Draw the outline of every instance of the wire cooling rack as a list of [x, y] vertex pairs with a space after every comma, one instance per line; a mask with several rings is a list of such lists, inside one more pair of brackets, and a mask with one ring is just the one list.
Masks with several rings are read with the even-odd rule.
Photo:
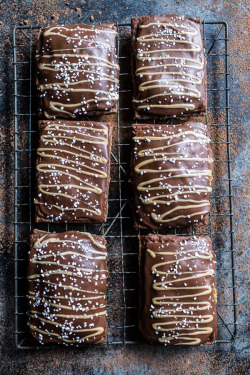
[[[74, 224], [34, 224], [34, 207], [33, 203], [35, 182], [35, 165], [37, 138], [37, 119], [36, 112], [37, 102], [34, 81], [34, 45], [37, 38], [39, 27], [25, 26], [15, 28], [13, 32], [14, 64], [14, 89], [15, 117], [14, 121], [15, 163], [15, 193], [14, 197], [15, 213], [15, 236], [14, 240], [15, 252], [15, 326], [16, 346], [21, 349], [42, 348], [29, 335], [27, 324], [27, 313], [28, 309], [27, 292], [28, 288], [26, 276], [29, 245], [29, 237], [35, 227], [49, 231], [80, 230], [105, 235], [108, 248], [108, 264], [110, 272], [107, 291], [108, 329], [108, 344], [127, 344], [140, 342], [137, 332], [138, 270], [138, 233], [132, 227], [132, 193], [129, 181], [130, 171], [131, 139], [131, 125], [133, 120], [130, 66], [130, 24], [117, 24], [118, 32], [118, 56], [121, 70], [120, 79], [120, 96], [117, 115], [110, 117], [115, 124], [111, 157], [111, 178], [109, 200], [108, 222], [102, 225]], [[217, 260], [216, 274], [218, 297], [218, 330], [217, 343], [230, 343], [236, 338], [237, 324], [234, 246], [234, 234], [232, 204], [231, 158], [230, 153], [228, 44], [228, 28], [226, 23], [221, 21], [215, 22], [203, 21], [204, 44], [207, 61], [208, 89], [208, 114], [205, 120], [211, 129], [212, 146], [215, 158], [215, 166], [213, 184], [213, 191], [210, 198], [211, 203], [210, 224], [202, 228], [182, 231], [176, 230], [165, 230], [160, 233], [172, 233], [180, 235], [198, 234], [206, 234], [211, 237]]]

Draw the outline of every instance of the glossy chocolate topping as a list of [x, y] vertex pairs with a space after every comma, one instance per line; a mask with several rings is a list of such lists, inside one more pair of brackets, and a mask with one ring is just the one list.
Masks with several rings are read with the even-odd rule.
[[134, 98], [135, 118], [145, 118], [172, 116], [184, 116], [193, 113], [202, 113], [206, 112], [207, 103], [206, 86], [206, 72], [204, 51], [203, 47], [201, 23], [200, 18], [185, 17], [177, 15], [169, 15], [161, 17], [156, 15], [132, 18], [132, 74], [134, 81]]
[[106, 340], [107, 336], [106, 317], [106, 283], [108, 272], [106, 261], [107, 252], [104, 237], [78, 232], [51, 233], [35, 230], [31, 238], [31, 250], [29, 256], [28, 276], [29, 288], [28, 293], [30, 310], [29, 317], [29, 326], [32, 336], [42, 344], [55, 342], [68, 345], [86, 343], [100, 343]]
[[213, 166], [213, 156], [211, 151], [208, 127], [202, 123], [194, 122], [187, 122], [181, 125], [151, 125], [137, 124], [133, 125], [134, 152], [132, 166], [132, 180], [134, 187], [134, 206], [135, 228], [143, 228], [160, 229], [166, 227], [186, 227], [192, 225], [202, 225], [207, 224], [210, 209], [209, 196], [211, 185]]
[[143, 338], [153, 344], [178, 345], [197, 345], [205, 343], [213, 343], [216, 337], [217, 325], [216, 302], [217, 297], [215, 283], [215, 256], [212, 250], [210, 237], [187, 237], [168, 235], [149, 235], [140, 237], [140, 298], [139, 321], [139, 329]]
[[40, 139], [37, 151], [37, 195], [35, 200], [36, 208], [36, 222], [105, 222], [107, 215], [108, 197], [110, 169], [110, 154], [112, 131], [112, 127], [110, 124], [90, 122], [75, 122], [55, 120], [53, 121], [39, 121], [40, 133]]
[[45, 28], [40, 30], [39, 38], [37, 43], [35, 56], [37, 69], [36, 76], [36, 81], [39, 97], [39, 116], [51, 119], [56, 117], [67, 118], [78, 118], [84, 115], [98, 115], [116, 112], [117, 108], [119, 76], [119, 67], [116, 56], [116, 41], [117, 33], [115, 25], [69, 25], [65, 26], [54, 26]]

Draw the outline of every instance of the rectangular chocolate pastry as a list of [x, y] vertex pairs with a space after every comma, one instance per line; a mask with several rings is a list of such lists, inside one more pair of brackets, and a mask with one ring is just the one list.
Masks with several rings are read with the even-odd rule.
[[217, 330], [217, 317], [216, 308], [217, 296], [215, 282], [215, 256], [211, 246], [211, 239], [207, 237], [186, 237], [170, 235], [154, 235], [150, 234], [146, 236], [139, 236], [140, 244], [139, 262], [140, 266], [139, 330], [143, 338], [151, 344], [178, 345], [197, 345], [207, 343], [214, 343]]
[[132, 160], [132, 182], [134, 186], [134, 220], [136, 229], [150, 228], [155, 230], [167, 227], [187, 227], [191, 225], [204, 225], [208, 223], [210, 207], [209, 199], [214, 161], [210, 144], [208, 126], [198, 122], [187, 122], [181, 125], [159, 125], [137, 124], [133, 125], [134, 154]]
[[106, 284], [108, 273], [106, 258], [107, 254], [104, 237], [74, 231], [59, 233], [50, 233], [38, 230], [34, 230], [31, 240], [28, 268], [28, 276], [29, 288], [28, 292], [29, 304], [29, 328], [32, 336], [42, 344], [49, 343], [61, 343], [67, 345], [87, 343], [103, 343], [107, 338], [106, 313]]
[[134, 86], [134, 101], [135, 118], [141, 119], [156, 118], [163, 118], [167, 116], [184, 116], [192, 114], [201, 114], [206, 113], [207, 105], [206, 80], [206, 67], [202, 36], [201, 20], [197, 17], [185, 17], [177, 15], [173, 15], [161, 16], [153, 15], [151, 16], [137, 17], [132, 19], [132, 74]]
[[40, 139], [37, 151], [37, 196], [35, 201], [36, 207], [36, 222], [77, 222], [84, 223], [97, 222], [101, 223], [106, 221], [108, 206], [108, 197], [110, 174], [110, 153], [112, 133], [112, 127], [110, 124], [97, 122], [74, 122], [59, 120], [52, 121], [39, 121], [40, 135]]
[[117, 30], [114, 25], [67, 25], [63, 26], [53, 26], [41, 29], [39, 35], [36, 47], [36, 84], [38, 89], [39, 99], [39, 116], [51, 119], [58, 117], [65, 118], [78, 118], [84, 115], [99, 115], [117, 112], [118, 89], [119, 79], [119, 67], [116, 55], [116, 46]]

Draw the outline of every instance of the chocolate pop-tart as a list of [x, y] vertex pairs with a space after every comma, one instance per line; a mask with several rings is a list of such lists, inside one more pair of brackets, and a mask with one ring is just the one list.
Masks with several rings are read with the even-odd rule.
[[36, 48], [36, 53], [35, 57], [36, 65], [36, 83], [38, 91], [39, 101], [39, 116], [50, 119], [57, 118], [82, 118], [83, 115], [97, 115], [108, 114], [117, 112], [117, 108], [119, 77], [119, 67], [116, 55], [116, 46], [117, 30], [114, 25], [65, 25], [63, 26], [51, 26], [40, 30]]
[[177, 15], [171, 15], [161, 16], [153, 15], [151, 16], [137, 17], [132, 19], [132, 73], [134, 89], [134, 99], [133, 99], [135, 114], [135, 118], [141, 119], [160, 118], [171, 116], [184, 116], [192, 114], [205, 114], [207, 107], [206, 78], [206, 67], [202, 36], [201, 20], [197, 17], [185, 17]]
[[169, 235], [156, 235], [150, 234], [146, 236], [139, 236], [140, 245], [139, 256], [140, 278], [139, 323], [139, 330], [142, 337], [151, 344], [178, 345], [190, 345], [211, 344], [215, 341], [217, 329], [217, 315], [216, 311], [217, 295], [215, 281], [215, 256], [211, 246], [211, 239], [207, 237], [189, 237]]
[[167, 227], [182, 227], [206, 225], [209, 219], [210, 204], [209, 199], [209, 194], [212, 190], [211, 185], [214, 160], [210, 145], [209, 130], [207, 126], [198, 122], [187, 122], [181, 125], [160, 125], [138, 124], [133, 125], [133, 137], [134, 145], [132, 161], [132, 181], [134, 189], [134, 224], [136, 229], [150, 228], [155, 230]]
[[106, 123], [77, 121], [73, 122], [62, 120], [56, 120], [52, 121], [39, 121], [40, 135], [40, 139], [37, 151], [37, 162], [36, 166], [37, 174], [36, 200], [35, 198], [36, 210], [36, 222], [55, 222], [102, 223], [106, 221], [108, 206], [108, 197], [110, 174], [110, 153], [112, 133], [112, 125]]
[[108, 273], [106, 259], [107, 253], [104, 237], [74, 231], [59, 233], [50, 233], [38, 230], [34, 230], [31, 240], [28, 269], [28, 278], [29, 286], [28, 290], [29, 306], [29, 328], [33, 337], [42, 344], [49, 343], [59, 343], [67, 345], [89, 343], [103, 343], [107, 337], [106, 314], [106, 285]]

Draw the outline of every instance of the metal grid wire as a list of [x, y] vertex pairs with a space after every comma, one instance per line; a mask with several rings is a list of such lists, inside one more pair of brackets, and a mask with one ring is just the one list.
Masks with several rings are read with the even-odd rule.
[[[131, 124], [133, 120], [130, 66], [130, 24], [118, 24], [118, 57], [120, 64], [120, 97], [118, 105], [118, 114], [110, 117], [115, 124], [111, 157], [111, 178], [109, 198], [109, 209], [107, 222], [103, 225], [85, 224], [34, 224], [34, 207], [33, 203], [35, 183], [35, 165], [37, 138], [37, 121], [36, 112], [37, 102], [34, 84], [34, 44], [37, 38], [39, 27], [25, 26], [15, 28], [13, 32], [14, 64], [14, 83], [15, 123], [14, 135], [15, 149], [15, 223], [15, 326], [16, 346], [21, 349], [42, 348], [29, 335], [27, 325], [27, 261], [29, 246], [29, 237], [35, 227], [49, 231], [80, 230], [105, 235], [108, 248], [108, 265], [110, 272], [107, 291], [108, 329], [108, 344], [120, 344], [139, 343], [137, 331], [138, 287], [138, 233], [132, 227], [132, 190], [129, 182], [131, 146]], [[224, 21], [208, 22], [203, 21], [204, 44], [207, 61], [208, 87], [208, 113], [206, 120], [211, 130], [212, 146], [215, 158], [215, 166], [213, 184], [213, 191], [210, 198], [211, 203], [210, 224], [198, 229], [191, 228], [187, 230], [165, 230], [160, 233], [173, 233], [179, 235], [206, 234], [211, 237], [217, 260], [216, 274], [218, 297], [218, 332], [217, 343], [230, 343], [235, 339], [237, 330], [237, 318], [235, 288], [234, 232], [233, 227], [231, 163], [230, 150], [229, 99], [228, 42], [228, 27]], [[107, 115], [95, 120], [111, 120]], [[144, 234], [150, 231], [140, 231]], [[173, 119], [168, 122], [173, 123]]]

